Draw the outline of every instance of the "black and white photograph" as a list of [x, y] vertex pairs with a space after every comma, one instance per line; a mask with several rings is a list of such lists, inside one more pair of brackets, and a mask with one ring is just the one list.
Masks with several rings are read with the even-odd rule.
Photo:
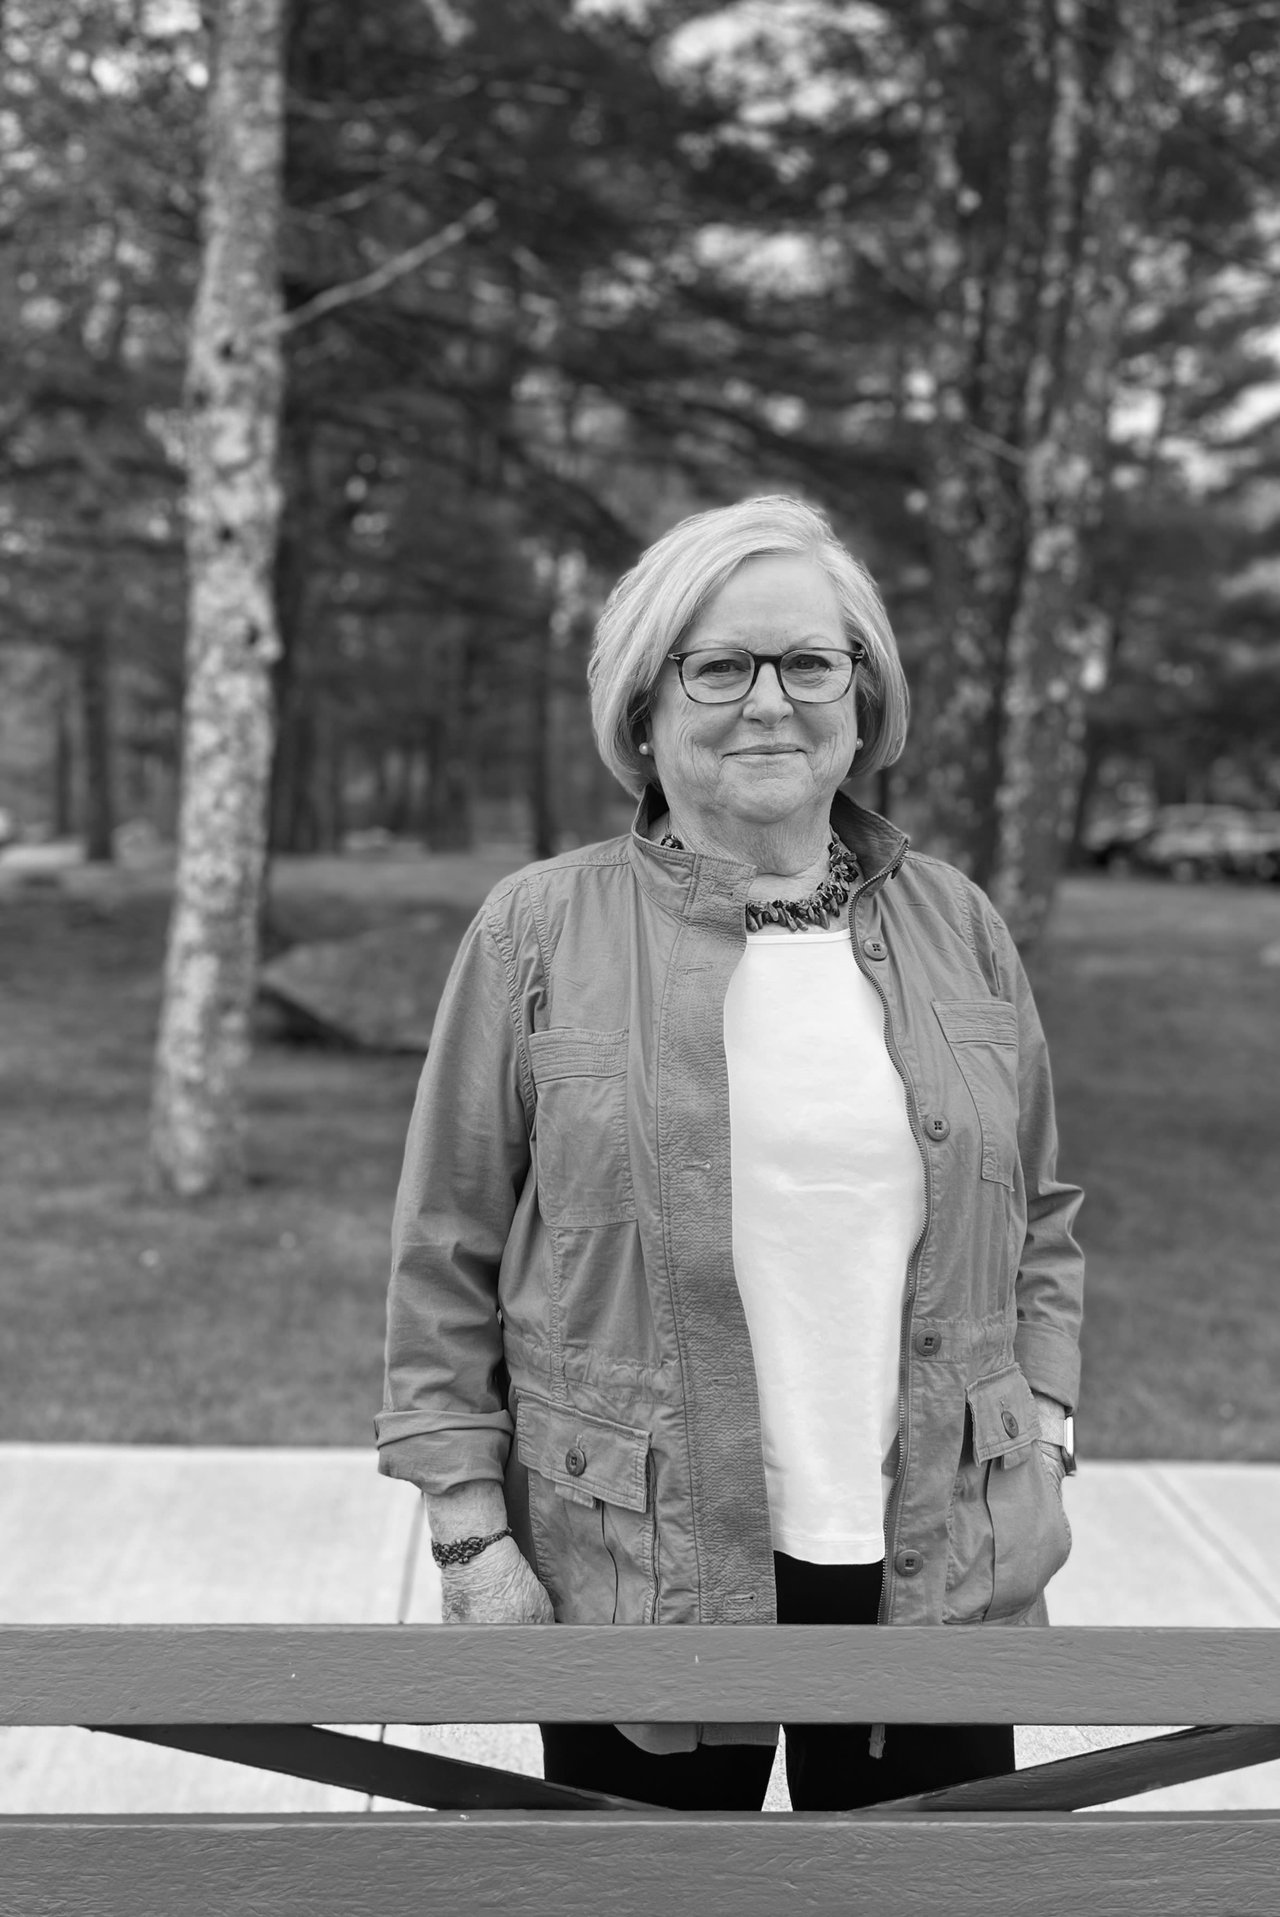
[[0, 0], [0, 1917], [681, 1917], [1023, 1916], [1081, 1903], [1092, 1917], [1276, 1917], [1280, 1881], [1280, 0]]

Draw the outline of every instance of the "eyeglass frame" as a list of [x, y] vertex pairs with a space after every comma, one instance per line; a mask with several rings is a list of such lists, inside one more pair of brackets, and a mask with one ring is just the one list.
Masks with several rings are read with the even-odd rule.
[[[682, 691], [691, 702], [706, 705], [729, 705], [745, 701], [753, 691], [762, 665], [769, 664], [774, 667], [780, 691], [793, 703], [810, 704], [836, 703], [852, 689], [858, 668], [866, 663], [870, 649], [861, 642], [854, 642], [847, 654], [840, 654], [837, 648], [817, 646], [797, 646], [778, 654], [762, 654], [745, 647], [730, 646], [695, 648], [688, 651], [668, 653], [665, 658], [676, 664]], [[682, 669], [687, 658], [698, 656], [699, 652], [741, 653], [753, 662], [752, 677], [746, 689], [731, 699], [700, 700], [687, 688]], [[852, 664], [849, 681], [843, 690], [829, 699], [804, 699], [788, 691], [782, 681], [781, 667], [787, 659], [806, 652], [811, 653], [837, 654], [850, 657]]]

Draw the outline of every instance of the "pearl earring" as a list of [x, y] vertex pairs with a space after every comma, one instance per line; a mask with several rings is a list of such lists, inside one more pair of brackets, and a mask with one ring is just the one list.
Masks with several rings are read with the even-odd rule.
[[641, 755], [650, 756], [652, 751], [651, 745], [647, 742], [641, 742], [638, 746], [638, 751]]

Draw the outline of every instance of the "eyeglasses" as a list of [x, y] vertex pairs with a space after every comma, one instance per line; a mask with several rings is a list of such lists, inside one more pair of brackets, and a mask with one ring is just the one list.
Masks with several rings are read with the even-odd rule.
[[774, 665], [784, 695], [798, 703], [827, 703], [840, 699], [850, 688], [856, 667], [867, 659], [866, 648], [857, 644], [850, 650], [799, 648], [780, 654], [761, 654], [739, 648], [712, 648], [667, 655], [677, 665], [682, 689], [695, 703], [725, 704], [743, 701], [754, 688], [762, 664]]

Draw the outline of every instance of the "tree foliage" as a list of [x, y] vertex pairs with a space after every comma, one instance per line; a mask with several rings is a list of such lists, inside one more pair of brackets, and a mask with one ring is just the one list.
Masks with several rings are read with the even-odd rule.
[[[458, 844], [481, 824], [536, 822], [540, 849], [608, 824], [611, 788], [593, 766], [581, 695], [583, 650], [598, 596], [647, 539], [686, 510], [751, 491], [793, 487], [824, 505], [882, 582], [917, 694], [917, 726], [891, 797], [919, 838], [977, 871], [1034, 930], [1069, 816], [1133, 788], [1274, 798], [1274, 548], [1280, 10], [1208, 0], [1024, 0], [1004, 9], [951, 0], [776, 0], [773, 5], [479, 0], [466, 8], [292, 0], [282, 280], [288, 317], [273, 833], [277, 845], [313, 849], [370, 823]], [[11, 0], [6, 19], [4, 198], [6, 312], [17, 347], [5, 376], [0, 529], [12, 558], [6, 638], [80, 657], [98, 553], [127, 808], [157, 802], [136, 767], [171, 757], [182, 672], [176, 534], [182, 447], [172, 423], [193, 266], [199, 26], [141, 0]]]

